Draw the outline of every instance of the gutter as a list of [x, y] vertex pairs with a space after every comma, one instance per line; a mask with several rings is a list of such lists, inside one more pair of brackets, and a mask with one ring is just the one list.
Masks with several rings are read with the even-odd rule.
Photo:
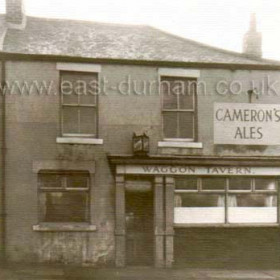
[[192, 62], [170, 61], [143, 60], [126, 59], [110, 58], [102, 58], [82, 57], [62, 55], [38, 54], [17, 53], [7, 52], [0, 51], [0, 59], [3, 58], [8, 59], [14, 61], [30, 61], [53, 62], [66, 62], [89, 63], [109, 64], [122, 65], [152, 66], [155, 67], [184, 67], [193, 68], [216, 69], [228, 69], [233, 71], [236, 70], [265, 70], [280, 71], [280, 62], [277, 64], [270, 63], [264, 64], [249, 64], [227, 63], [201, 62]]
[[0, 243], [0, 259], [3, 264], [6, 260], [6, 103], [5, 92], [4, 88], [6, 84], [6, 62], [3, 57], [1, 60], [1, 87], [0, 91], [1, 105], [1, 121], [0, 119], [1, 131], [0, 140], [2, 145], [1, 146], [1, 168], [0, 172], [1, 176], [0, 195], [0, 234], [1, 238]]
[[140, 165], [163, 165], [167, 166], [174, 165], [204, 166], [242, 166], [265, 167], [280, 167], [280, 157], [260, 157], [228, 156], [223, 157], [215, 156], [174, 156], [156, 155], [152, 155], [144, 157], [138, 157], [131, 155], [114, 155], [108, 154], [107, 157], [111, 165], [127, 165], [131, 164]]

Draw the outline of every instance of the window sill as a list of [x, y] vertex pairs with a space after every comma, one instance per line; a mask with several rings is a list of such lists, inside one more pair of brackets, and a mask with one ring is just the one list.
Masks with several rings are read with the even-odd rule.
[[158, 142], [158, 147], [169, 148], [190, 148], [201, 149], [203, 148], [203, 144], [200, 142], [193, 142], [181, 141], [171, 140], [173, 141], [167, 140], [169, 141], [162, 141]]
[[63, 144], [81, 144], [98, 145], [102, 145], [103, 143], [103, 139], [90, 138], [72, 137], [57, 137], [56, 139], [56, 143]]
[[259, 224], [255, 223], [251, 223], [247, 224], [248, 223], [230, 224], [223, 224], [225, 223], [218, 224], [212, 223], [214, 224], [183, 224], [175, 223], [174, 226], [174, 228], [188, 228], [199, 227], [203, 228], [207, 227], [220, 228], [237, 228], [244, 227], [248, 228], [249, 227], [253, 228], [262, 227], [272, 227], [279, 228], [279, 224], [275, 223]]
[[92, 232], [97, 230], [96, 225], [92, 225], [85, 223], [40, 223], [42, 224], [34, 225], [33, 226], [33, 231], [44, 232]]

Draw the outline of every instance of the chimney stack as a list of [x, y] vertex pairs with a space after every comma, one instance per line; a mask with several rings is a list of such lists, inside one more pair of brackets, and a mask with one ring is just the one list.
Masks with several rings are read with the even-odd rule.
[[25, 0], [6, 0], [6, 21], [8, 28], [15, 29], [24, 29], [26, 24], [26, 18], [24, 9], [24, 5], [23, 1]]
[[260, 32], [257, 32], [256, 15], [253, 13], [251, 16], [249, 31], [245, 34], [243, 41], [243, 53], [249, 56], [250, 57], [257, 58], [261, 58], [262, 56], [262, 36]]

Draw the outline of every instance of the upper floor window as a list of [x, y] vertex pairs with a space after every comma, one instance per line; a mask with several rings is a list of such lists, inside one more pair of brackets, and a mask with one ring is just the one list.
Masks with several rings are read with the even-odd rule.
[[62, 136], [74, 136], [97, 137], [97, 116], [98, 104], [97, 100], [98, 86], [98, 73], [82, 72], [60, 71], [61, 87], [61, 120]]
[[162, 110], [163, 122], [163, 133], [165, 139], [183, 139], [187, 141], [196, 141], [196, 90], [197, 80], [194, 78], [186, 78], [182, 77], [178, 78], [174, 77], [166, 77], [162, 76], [161, 79]]

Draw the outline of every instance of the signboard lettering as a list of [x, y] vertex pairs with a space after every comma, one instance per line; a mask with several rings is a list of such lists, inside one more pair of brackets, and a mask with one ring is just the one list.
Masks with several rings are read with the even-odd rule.
[[280, 145], [280, 136], [279, 132], [280, 126], [280, 105], [268, 104], [259, 104], [237, 103], [214, 103], [214, 144], [224, 144], [247, 145]]
[[269, 176], [280, 176], [280, 167], [267, 167], [231, 166], [188, 166], [184, 165], [180, 166], [176, 165], [126, 165], [121, 165], [117, 167], [117, 174], [126, 174], [161, 175], [210, 175], [233, 176], [248, 176], [252, 175]]
[[117, 174], [131, 174], [154, 175], [174, 175], [193, 176], [197, 175], [220, 176], [275, 176], [280, 176], [280, 167], [261, 167], [239, 166], [200, 166], [178, 165], [117, 165]]

